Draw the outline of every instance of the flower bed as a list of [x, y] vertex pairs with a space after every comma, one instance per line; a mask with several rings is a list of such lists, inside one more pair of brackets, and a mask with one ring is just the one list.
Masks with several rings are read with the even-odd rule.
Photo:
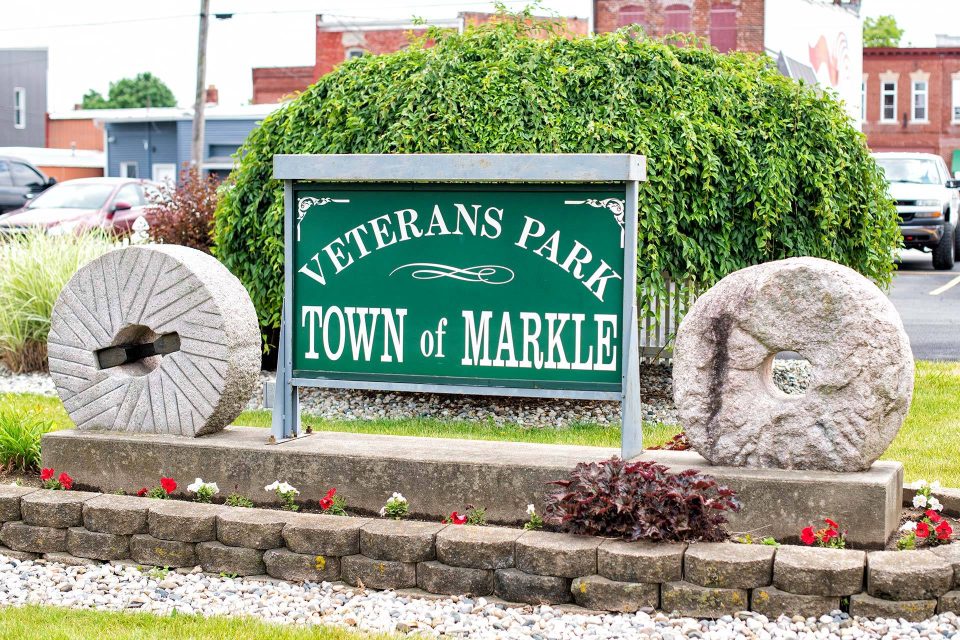
[[264, 574], [290, 581], [340, 581], [375, 589], [414, 588], [437, 594], [495, 595], [509, 601], [532, 603], [574, 603], [597, 610], [632, 611], [650, 607], [697, 617], [716, 617], [748, 609], [768, 615], [788, 614], [819, 615], [844, 607], [854, 615], [923, 619], [937, 611], [960, 611], [960, 544], [944, 545], [930, 550], [899, 552], [717, 543], [649, 543], [498, 527], [477, 527], [417, 521], [334, 516], [93, 493], [0, 486], [0, 554], [67, 560], [130, 561], [143, 565], [203, 568], [207, 572], [244, 575]]

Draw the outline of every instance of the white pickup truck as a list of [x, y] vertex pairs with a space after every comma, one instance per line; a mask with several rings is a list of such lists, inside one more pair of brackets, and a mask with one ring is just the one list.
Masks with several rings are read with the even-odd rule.
[[872, 154], [879, 166], [883, 169], [900, 218], [900, 225], [906, 248], [931, 251], [934, 269], [948, 270], [953, 268], [956, 256], [960, 254], [960, 233], [957, 229], [957, 220], [960, 215], [960, 181], [952, 179], [943, 159], [936, 154], [901, 152], [883, 152]]

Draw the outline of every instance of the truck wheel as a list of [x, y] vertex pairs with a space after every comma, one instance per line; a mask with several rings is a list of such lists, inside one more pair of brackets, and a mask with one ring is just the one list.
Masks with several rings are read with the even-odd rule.
[[955, 233], [953, 224], [945, 222], [943, 235], [933, 251], [933, 265], [936, 270], [949, 270], [954, 267], [955, 259], [955, 255], [954, 251], [955, 247]]
[[954, 256], [960, 256], [960, 225], [955, 225], [954, 236]]

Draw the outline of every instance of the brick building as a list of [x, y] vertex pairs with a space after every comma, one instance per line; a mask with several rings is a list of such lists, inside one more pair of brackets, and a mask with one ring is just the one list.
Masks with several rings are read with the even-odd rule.
[[943, 157], [952, 173], [960, 172], [960, 46], [929, 48], [864, 48], [862, 88], [862, 103], [864, 110], [863, 130], [867, 136], [868, 144], [873, 151], [909, 151], [934, 153]]

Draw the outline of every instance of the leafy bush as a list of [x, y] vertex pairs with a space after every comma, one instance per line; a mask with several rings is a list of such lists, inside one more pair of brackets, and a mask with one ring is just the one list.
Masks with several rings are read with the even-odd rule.
[[724, 528], [726, 511], [739, 511], [740, 504], [733, 491], [693, 469], [674, 474], [669, 473], [665, 466], [650, 461], [629, 463], [615, 457], [598, 463], [581, 463], [571, 472], [570, 479], [553, 482], [562, 489], [547, 496], [545, 522], [573, 533], [658, 541], [719, 541], [728, 537]]
[[263, 325], [277, 328], [282, 294], [282, 182], [271, 179], [273, 154], [333, 153], [578, 152], [644, 154], [648, 160], [648, 180], [640, 188], [638, 286], [645, 299], [665, 291], [665, 278], [703, 288], [736, 269], [760, 262], [808, 254], [847, 264], [884, 286], [890, 282], [893, 250], [900, 241], [895, 210], [877, 166], [834, 93], [780, 76], [769, 57], [740, 53], [722, 55], [703, 46], [676, 46], [644, 37], [639, 31], [623, 31], [590, 37], [534, 39], [521, 18], [467, 28], [463, 34], [433, 30], [397, 54], [361, 57], [343, 64], [262, 122], [239, 151], [234, 187], [223, 195], [215, 220], [215, 254], [240, 278], [252, 296]]
[[18, 410], [11, 406], [0, 404], [0, 467], [6, 472], [25, 472], [39, 468], [41, 450], [40, 446], [41, 436], [53, 428], [53, 423], [29, 412]]
[[82, 234], [50, 235], [38, 231], [0, 239], [0, 361], [14, 372], [46, 370], [46, 344], [52, 310], [60, 291], [73, 274], [87, 262], [113, 248], [113, 241], [100, 232], [91, 232]]
[[150, 219], [150, 237], [158, 243], [185, 245], [209, 253], [212, 245], [212, 230], [214, 213], [219, 199], [218, 192], [220, 182], [215, 176], [209, 175], [203, 178], [196, 167], [186, 167], [181, 171], [179, 184], [163, 183], [150, 197], [150, 205], [145, 212]]

